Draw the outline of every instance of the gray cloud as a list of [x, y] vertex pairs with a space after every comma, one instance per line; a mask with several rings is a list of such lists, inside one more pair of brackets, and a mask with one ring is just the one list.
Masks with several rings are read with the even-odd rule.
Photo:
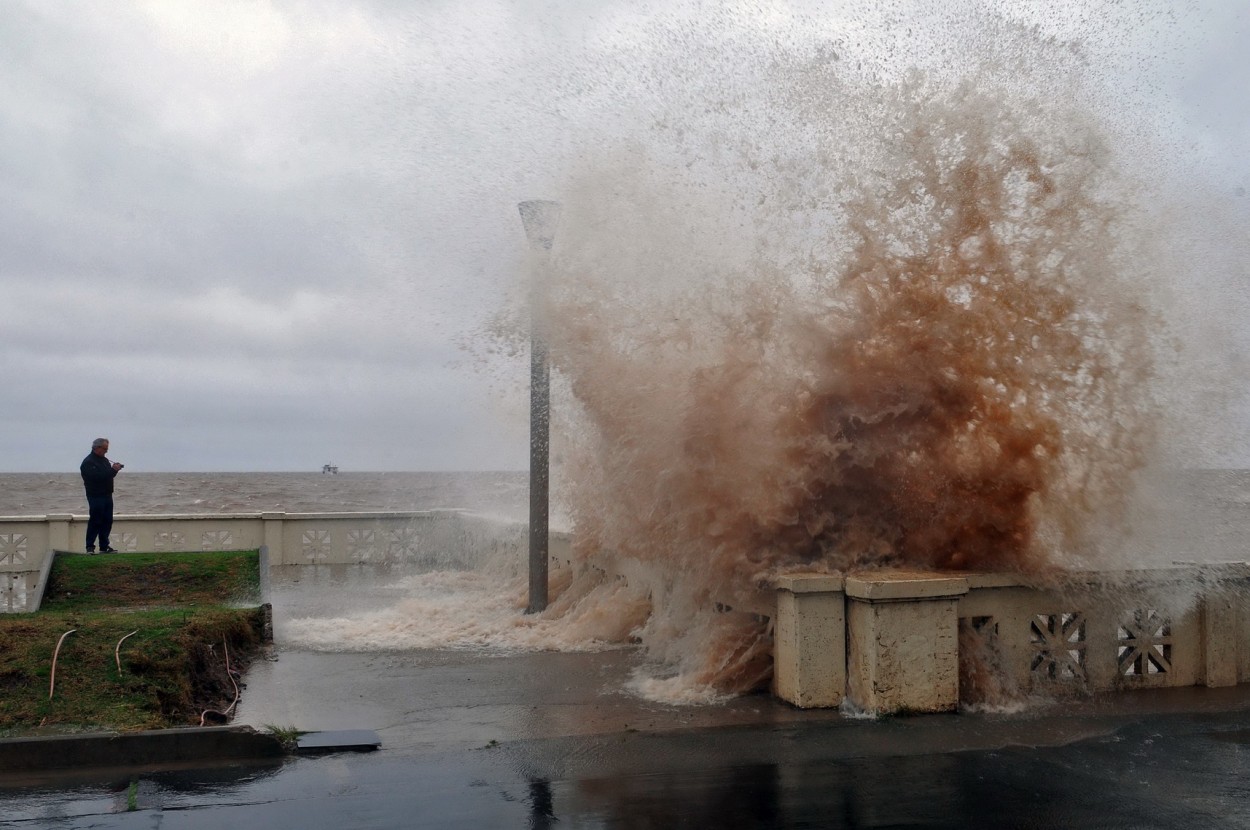
[[[475, 365], [456, 348], [492, 314], [517, 280], [524, 244], [514, 204], [520, 199], [550, 195], [567, 170], [612, 138], [647, 134], [639, 125], [682, 108], [713, 104], [722, 80], [690, 56], [708, 48], [740, 66], [778, 46], [811, 51], [838, 37], [882, 50], [906, 34], [882, 24], [913, 13], [907, 4], [885, 4], [869, 14], [848, 3], [677, 3], [659, 12], [623, 2], [435, 2], [117, 3], [88, 5], [30, 0], [10, 4], [0, 20], [0, 362], [7, 393], [0, 415], [0, 463], [8, 470], [71, 470], [91, 438], [105, 433], [131, 469], [315, 469], [331, 459], [348, 469], [519, 468], [526, 463], [523, 358]], [[1130, 52], [1172, 79], [1177, 111], [1195, 116], [1183, 141], [1202, 146], [1208, 168], [1245, 187], [1247, 43], [1238, 3], [1202, 5], [1175, 44], [1147, 25]], [[1027, 3], [1004, 8], [1059, 28], [1080, 25]]]

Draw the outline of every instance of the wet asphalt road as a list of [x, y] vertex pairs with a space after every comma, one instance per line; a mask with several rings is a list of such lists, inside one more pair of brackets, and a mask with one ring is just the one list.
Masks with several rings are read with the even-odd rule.
[[866, 720], [824, 717], [777, 720], [766, 714], [773, 702], [759, 698], [759, 721], [753, 724], [676, 726], [489, 741], [475, 746], [386, 748], [374, 753], [301, 758], [275, 764], [186, 770], [104, 771], [40, 782], [6, 782], [0, 790], [0, 828], [302, 828], [499, 827], [540, 828], [797, 827], [844, 828], [1163, 828], [1250, 827], [1250, 696], [1238, 689], [1139, 693], [1132, 712], [1121, 702], [1095, 701], [1013, 715], [973, 714]]
[[[371, 729], [382, 739], [382, 750], [204, 769], [97, 770], [42, 779], [0, 778], [0, 828], [454, 828], [1124, 828], [1250, 828], [1250, 687], [1145, 691], [1068, 702], [1038, 702], [1014, 714], [967, 713], [868, 720], [826, 711], [801, 711], [761, 694], [707, 706], [679, 707], [644, 701], [624, 691], [639, 655], [629, 650], [584, 654], [536, 653], [504, 656], [462, 651], [323, 653], [284, 648], [280, 637], [274, 656], [250, 668], [237, 723], [320, 729]], [[295, 598], [278, 587], [275, 608], [278, 633]]]

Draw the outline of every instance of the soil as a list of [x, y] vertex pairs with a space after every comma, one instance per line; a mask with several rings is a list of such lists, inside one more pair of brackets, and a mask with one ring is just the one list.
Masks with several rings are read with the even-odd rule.
[[[242, 692], [241, 675], [264, 647], [268, 610], [259, 606], [258, 554], [254, 551], [168, 554], [133, 553], [90, 556], [60, 554], [54, 563], [42, 606], [34, 615], [0, 615], [0, 732], [23, 733], [106, 728], [124, 730], [220, 723], [228, 721]], [[51, 666], [55, 661], [55, 695], [50, 694]]]

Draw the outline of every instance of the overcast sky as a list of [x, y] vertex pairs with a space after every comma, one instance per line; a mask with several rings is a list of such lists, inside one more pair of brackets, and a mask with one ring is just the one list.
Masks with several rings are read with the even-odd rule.
[[[880, 15], [847, 16], [860, 3], [548, 1], [301, 2], [8, 0], [0, 12], [0, 471], [73, 471], [96, 435], [111, 438], [111, 457], [133, 470], [315, 470], [332, 461], [346, 470], [522, 469], [527, 459], [524, 400], [505, 376], [524, 362], [479, 366], [459, 348], [501, 304], [521, 265], [525, 240], [515, 211], [518, 200], [550, 195], [595, 129], [611, 129], [614, 102], [643, 77], [664, 73], [646, 43], [667, 20], [705, 21], [708, 38], [807, 44], [906, 21], [914, 3], [873, 3]], [[1128, 5], [1177, 10], [1117, 41], [1123, 70], [1136, 73], [1214, 188], [1240, 199], [1250, 185], [1250, 41], [1245, 0]], [[1106, 3], [996, 3], [997, 7], [1073, 34], [1097, 24]]]

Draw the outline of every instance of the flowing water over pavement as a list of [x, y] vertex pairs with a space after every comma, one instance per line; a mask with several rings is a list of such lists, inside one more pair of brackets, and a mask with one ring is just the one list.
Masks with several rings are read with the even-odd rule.
[[240, 764], [212, 769], [103, 771], [32, 784], [0, 781], [0, 828], [216, 828], [226, 826], [284, 828], [511, 827], [759, 827], [1108, 828], [1250, 827], [1250, 713], [1250, 698], [1243, 689], [1142, 692], [1132, 702], [1084, 701], [1022, 716], [940, 715], [870, 721], [791, 709], [764, 698], [739, 698], [732, 705], [694, 710], [646, 706], [612, 694], [612, 679], [628, 661], [621, 652], [572, 655], [322, 655], [310, 661], [289, 652], [278, 656], [305, 685], [287, 687], [289, 711], [338, 714], [343, 725], [375, 728], [384, 736], [382, 750], [368, 754], [344, 754], [261, 765]]

